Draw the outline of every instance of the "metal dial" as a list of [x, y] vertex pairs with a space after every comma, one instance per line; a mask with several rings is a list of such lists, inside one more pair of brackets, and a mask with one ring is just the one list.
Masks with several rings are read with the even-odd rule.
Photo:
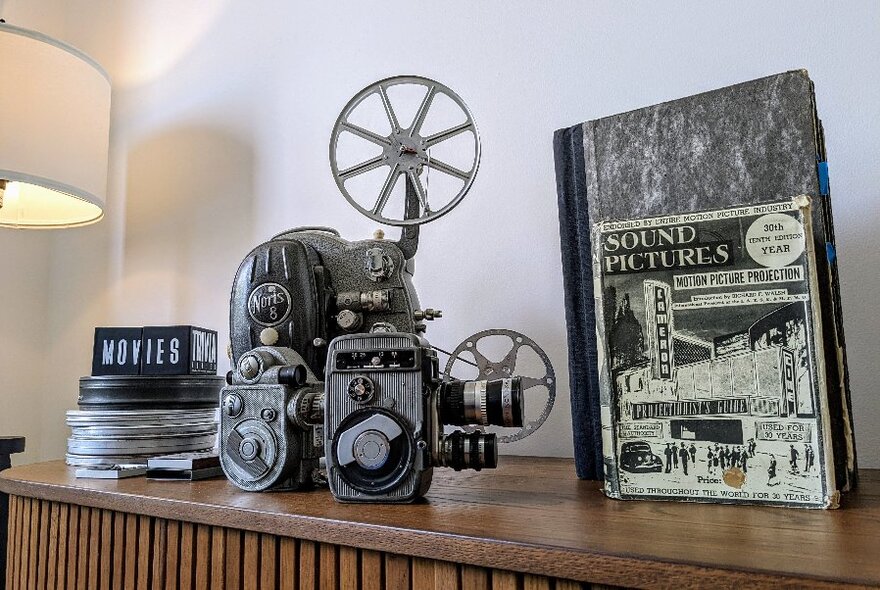
[[[522, 439], [533, 433], [545, 422], [555, 402], [556, 388], [555, 372], [548, 356], [535, 342], [523, 334], [512, 330], [504, 329], [491, 329], [479, 332], [466, 339], [454, 349], [445, 367], [444, 378], [450, 379], [456, 362], [469, 363], [460, 356], [467, 351], [472, 354], [479, 371], [479, 379], [493, 379], [506, 378], [516, 375], [517, 357], [521, 349], [528, 348], [534, 351], [543, 363], [542, 375], [518, 375], [521, 379], [524, 396], [528, 399], [530, 389], [542, 387], [548, 390], [547, 401], [538, 418], [527, 423], [518, 431], [511, 435], [497, 435], [497, 442], [507, 443]], [[511, 339], [511, 349], [498, 361], [490, 361], [479, 349], [479, 340], [491, 336], [505, 336]], [[482, 431], [483, 427], [463, 426], [466, 432]]]
[[[438, 218], [447, 213], [461, 201], [470, 188], [477, 172], [480, 158], [480, 140], [472, 114], [461, 98], [445, 85], [430, 79], [416, 76], [397, 76], [377, 82], [365, 88], [349, 101], [340, 114], [332, 131], [329, 156], [332, 171], [339, 190], [352, 206], [365, 215], [378, 222], [396, 226], [420, 225]], [[431, 156], [430, 149], [442, 142], [467, 132], [473, 135], [474, 158], [470, 170], [462, 170]], [[426, 136], [421, 133], [424, 122], [434, 100], [440, 94], [445, 95], [464, 113], [465, 121], [447, 129]], [[350, 133], [379, 147], [382, 151], [376, 156], [343, 169], [337, 164], [337, 150], [339, 139], [342, 133]], [[387, 178], [369, 208], [362, 207], [345, 186], [347, 180], [382, 167], [388, 167]], [[399, 121], [388, 94], [389, 87], [403, 84], [425, 86], [425, 94], [411, 122]], [[362, 127], [350, 121], [352, 113], [367, 99], [378, 94], [390, 125], [390, 132], [387, 136]], [[411, 183], [419, 203], [418, 216], [406, 216], [402, 210], [399, 219], [384, 209], [401, 175]], [[462, 188], [450, 198], [428, 193], [421, 177], [429, 169], [453, 177], [463, 182]]]
[[369, 378], [362, 376], [358, 376], [351, 381], [348, 387], [348, 394], [351, 399], [359, 403], [366, 403], [372, 399], [375, 393], [375, 385]]

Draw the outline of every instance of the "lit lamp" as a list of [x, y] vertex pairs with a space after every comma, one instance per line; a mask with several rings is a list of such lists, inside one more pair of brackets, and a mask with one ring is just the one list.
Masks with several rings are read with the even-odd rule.
[[0, 23], [0, 79], [3, 89], [0, 93], [0, 227], [31, 228], [75, 227], [98, 222], [103, 216], [106, 199], [111, 89], [108, 75], [94, 60], [75, 48], [36, 32]]

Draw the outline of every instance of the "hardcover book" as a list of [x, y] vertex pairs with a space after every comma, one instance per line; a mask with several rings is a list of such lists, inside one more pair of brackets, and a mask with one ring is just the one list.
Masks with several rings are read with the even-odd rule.
[[[812, 456], [811, 473], [825, 473], [804, 489], [799, 505], [834, 506], [836, 494], [855, 485], [856, 466], [823, 132], [816, 112], [812, 81], [801, 69], [577, 125], [555, 133], [555, 144], [576, 462], [580, 478], [606, 479], [606, 491], [616, 497], [643, 496], [620, 491], [624, 481], [637, 488], [648, 475], [628, 472], [621, 465], [640, 458], [662, 468], [651, 487], [676, 493], [644, 494], [663, 498], [720, 501], [671, 478], [665, 486], [667, 457], [682, 474], [682, 442], [689, 458], [689, 475], [721, 480], [724, 489], [748, 492], [758, 479], [768, 479], [772, 454], [779, 483], [793, 462], [802, 477], [807, 453]], [[675, 275], [740, 276], [739, 272], [773, 268], [749, 258], [744, 240], [753, 217], [730, 213], [740, 234], [716, 215], [751, 207], [785, 205], [795, 195], [805, 195], [810, 205], [785, 214], [805, 227], [803, 258], [814, 252], [815, 263], [803, 260], [782, 265], [803, 268], [802, 275], [767, 275], [769, 283], [685, 287]], [[608, 223], [636, 223], [697, 213], [709, 215], [705, 222], [693, 217], [673, 232], [695, 232], [712, 248], [728, 242], [728, 260], [716, 265], [719, 252], [678, 260], [683, 268], [651, 269], [658, 277], [643, 274], [644, 268], [610, 267], [610, 275], [593, 266], [606, 246], [614, 247]], [[657, 308], [643, 303], [650, 286], [655, 297], [668, 296], [673, 324], [667, 326], [669, 364], [636, 396], [629, 388], [621, 404], [617, 397], [618, 373], [652, 361], [660, 337], [647, 327], [657, 324]], [[774, 348], [761, 348], [751, 337], [764, 315], [800, 326], [813, 347], [796, 347], [787, 340]], [[791, 362], [793, 354], [802, 371], [795, 387], [811, 383], [810, 395], [790, 393], [791, 382], [779, 380], [775, 411], [767, 405], [764, 372]], [[623, 309], [634, 334], [638, 320], [644, 349], [609, 358], [612, 337], [605, 318], [613, 322]], [[743, 378], [725, 385], [716, 372], [735, 365], [726, 355], [747, 353], [753, 357], [756, 376], [748, 392]], [[800, 295], [802, 300], [756, 300], [732, 295], [767, 291]], [[748, 304], [708, 306], [714, 288]], [[724, 481], [725, 472], [734, 466], [748, 481], [736, 489]], [[621, 264], [669, 261], [652, 254], [620, 259]], [[618, 247], [633, 246], [633, 253], [653, 252], [649, 235], [647, 244], [619, 241]], [[800, 420], [810, 427], [810, 434], [767, 434], [788, 431]], [[712, 423], [726, 420], [742, 424], [741, 435]], [[784, 456], [770, 436], [791, 437]], [[719, 468], [713, 476], [707, 473], [718, 457]], [[750, 497], [746, 501], [775, 501], [771, 498]], [[805, 413], [808, 398], [814, 407]], [[723, 501], [742, 501], [731, 495]]]
[[599, 222], [593, 227], [594, 265], [600, 371], [611, 389], [607, 404], [602, 405], [606, 494], [616, 498], [679, 499], [693, 501], [764, 503], [816, 507], [836, 507], [840, 498], [833, 468], [826, 374], [821, 348], [822, 338], [810, 197], [802, 196], [783, 202], [658, 217]]

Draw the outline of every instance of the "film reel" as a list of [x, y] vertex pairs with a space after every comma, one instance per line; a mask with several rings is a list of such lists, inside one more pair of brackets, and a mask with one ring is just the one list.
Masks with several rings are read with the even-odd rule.
[[340, 477], [355, 490], [374, 494], [391, 490], [410, 474], [415, 457], [416, 444], [408, 430], [406, 422], [393, 413], [383, 409], [356, 410], [342, 421], [331, 444], [330, 450], [334, 464], [338, 466]]
[[[331, 137], [329, 155], [332, 172], [338, 188], [351, 205], [368, 217], [378, 222], [394, 226], [412, 226], [430, 222], [447, 213], [459, 203], [470, 189], [476, 175], [480, 159], [480, 141], [475, 122], [469, 108], [457, 94], [445, 85], [430, 79], [417, 76], [396, 76], [379, 81], [364, 88], [345, 105], [334, 126]], [[473, 160], [469, 170], [464, 170], [431, 155], [432, 147], [469, 132], [473, 138]], [[388, 167], [388, 173], [370, 208], [362, 206], [346, 186], [346, 181], [383, 167]], [[422, 133], [424, 123], [437, 97], [443, 95], [464, 115], [464, 121], [427, 135]], [[373, 145], [381, 151], [372, 157], [341, 169], [338, 162], [340, 138], [345, 134], [351, 134]], [[426, 89], [411, 122], [401, 121], [388, 92], [402, 86], [420, 86]], [[368, 129], [353, 122], [353, 114], [374, 96], [378, 96], [390, 129], [390, 133]], [[448, 199], [433, 193], [421, 179], [430, 169], [463, 182], [462, 188]], [[417, 202], [417, 207], [407, 202], [399, 218], [387, 213], [386, 208], [393, 191], [401, 176], [406, 177], [408, 202], [412, 196]]]
[[[548, 394], [547, 401], [538, 418], [528, 422], [517, 432], [511, 435], [498, 435], [497, 439], [501, 444], [520, 440], [534, 433], [545, 422], [551, 411], [555, 401], [556, 391], [556, 383], [555, 372], [548, 356], [535, 342], [520, 332], [507, 329], [491, 329], [478, 332], [471, 336], [458, 345], [451, 354], [445, 368], [444, 375], [445, 380], [452, 378], [452, 372], [457, 362], [473, 364], [463, 358], [462, 354], [469, 353], [473, 356], [479, 375], [478, 379], [492, 379], [505, 378], [515, 375], [521, 376], [524, 396], [528, 398], [530, 389], [535, 393], [538, 388], [546, 388]], [[497, 361], [490, 360], [479, 348], [480, 340], [497, 336], [510, 338], [510, 349]], [[535, 371], [541, 375], [525, 375], [517, 372], [517, 361], [522, 349], [530, 349], [544, 366]], [[483, 427], [464, 426], [466, 432], [482, 431]]]

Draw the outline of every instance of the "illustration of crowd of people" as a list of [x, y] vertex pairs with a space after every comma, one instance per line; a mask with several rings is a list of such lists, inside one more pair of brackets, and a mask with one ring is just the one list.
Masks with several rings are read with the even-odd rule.
[[671, 473], [673, 469], [677, 471], [680, 464], [683, 471], [684, 475], [688, 475], [688, 465], [696, 463], [697, 447], [692, 442], [688, 448], [683, 441], [680, 443], [680, 447], [676, 447], [674, 443], [668, 442], [664, 451], [665, 457], [665, 473]]
[[[704, 451], [700, 451], [694, 442], [689, 443], [681, 442], [667, 442], [664, 451], [664, 473], [671, 473], [681, 471], [685, 476], [694, 471], [698, 456], [706, 461], [706, 474], [720, 474], [733, 467], [741, 469], [743, 473], [748, 473], [750, 460], [756, 457], [757, 444], [754, 439], [749, 439], [746, 445], [722, 445], [718, 443], [710, 443]], [[815, 452], [811, 444], [803, 444], [803, 453], [793, 443], [789, 446], [789, 472], [794, 475], [811, 473], [815, 468]], [[779, 483], [777, 471], [777, 457], [771, 453], [767, 470], [768, 478], [768, 485], [775, 485]], [[802, 469], [800, 464], [803, 454]]]
[[[750, 440], [746, 448], [740, 445], [730, 445], [710, 444], [704, 456], [707, 464], [707, 474], [719, 473], [731, 467], [737, 467], [748, 473], [748, 464], [749, 458], [754, 457], [756, 445], [754, 440]], [[697, 446], [693, 442], [688, 445], [682, 441], [677, 447], [675, 443], [668, 442], [664, 450], [665, 460], [665, 472], [670, 473], [681, 469], [684, 475], [689, 475], [689, 466], [696, 465], [698, 452]]]
[[754, 440], [750, 438], [746, 447], [738, 445], [733, 446], [729, 445], [720, 446], [717, 442], [714, 446], [710, 446], [707, 453], [707, 473], [711, 473], [722, 472], [727, 469], [733, 467], [741, 468], [744, 473], [748, 473], [748, 461], [755, 456], [756, 444]]
[[[789, 457], [789, 471], [792, 475], [807, 474], [812, 472], [815, 467], [815, 452], [811, 444], [804, 444], [804, 463], [803, 470], [801, 470], [798, 463], [801, 454], [794, 444], [790, 444]], [[777, 459], [772, 454], [768, 468], [768, 485], [778, 485], [777, 472]]]

